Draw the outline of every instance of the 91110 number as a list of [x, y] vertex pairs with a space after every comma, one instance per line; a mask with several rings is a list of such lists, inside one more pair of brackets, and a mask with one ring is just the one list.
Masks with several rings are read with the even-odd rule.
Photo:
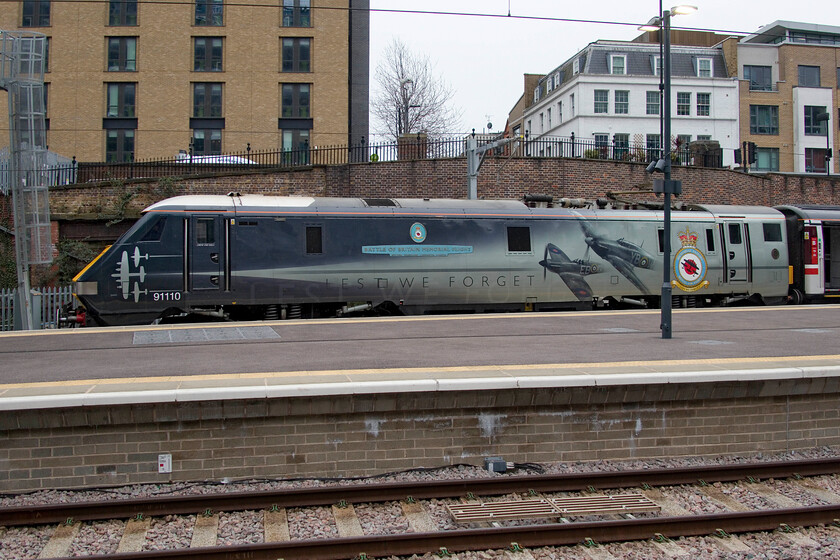
[[155, 292], [153, 295], [153, 300], [157, 302], [158, 301], [181, 301], [181, 293], [176, 291], [170, 292]]

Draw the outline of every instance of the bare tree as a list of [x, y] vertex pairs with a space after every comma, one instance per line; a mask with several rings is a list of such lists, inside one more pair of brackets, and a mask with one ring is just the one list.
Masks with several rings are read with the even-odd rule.
[[371, 112], [377, 130], [394, 138], [407, 134], [424, 133], [431, 137], [439, 137], [447, 132], [459, 130], [462, 111], [450, 107], [455, 92], [441, 79], [433, 74], [434, 69], [427, 56], [413, 54], [399, 39], [394, 39], [386, 49], [385, 56], [375, 70], [375, 80], [378, 87], [371, 104]]

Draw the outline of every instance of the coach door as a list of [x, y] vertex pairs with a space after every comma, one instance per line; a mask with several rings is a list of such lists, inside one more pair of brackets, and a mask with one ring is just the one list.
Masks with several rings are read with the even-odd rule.
[[224, 254], [223, 247], [224, 241], [222, 234], [222, 218], [218, 216], [191, 216], [190, 221], [190, 229], [188, 251], [189, 290], [219, 290], [224, 286], [223, 265]]
[[726, 281], [734, 283], [741, 282], [747, 282], [749, 279], [750, 264], [749, 259], [749, 239], [747, 227], [742, 221], [730, 221], [726, 220], [721, 224], [722, 234], [724, 241], [724, 264]]

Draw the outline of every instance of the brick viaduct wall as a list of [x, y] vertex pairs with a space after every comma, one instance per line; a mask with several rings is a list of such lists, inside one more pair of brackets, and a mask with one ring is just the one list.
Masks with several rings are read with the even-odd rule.
[[[56, 488], [232, 478], [364, 476], [408, 469], [463, 463], [481, 465], [485, 456], [500, 456], [514, 462], [563, 462], [773, 453], [840, 444], [840, 377], [740, 382], [472, 391], [370, 394], [260, 400], [208, 401], [45, 410], [7, 411], [0, 415], [0, 492]], [[173, 472], [168, 475], [157, 474], [159, 453], [172, 453]]]
[[[57, 188], [51, 191], [51, 209], [57, 220], [111, 215], [122, 207], [135, 216], [147, 204], [175, 194], [225, 194], [232, 191], [250, 194], [357, 197], [381, 197], [466, 198], [466, 162], [463, 158], [356, 164], [231, 176], [219, 176], [178, 180], [168, 185], [148, 180], [122, 184], [106, 183]], [[621, 192], [651, 189], [650, 176], [644, 172], [644, 164], [580, 159], [488, 158], [482, 166], [478, 181], [478, 195], [487, 199], [519, 198], [528, 193], [574, 198], [593, 198], [605, 196], [607, 192]], [[751, 175], [729, 170], [675, 167], [673, 177], [683, 182], [683, 193], [678, 200], [689, 203], [764, 205], [799, 203], [840, 205], [840, 178], [817, 175]], [[654, 198], [649, 195], [626, 195], [634, 199]]]

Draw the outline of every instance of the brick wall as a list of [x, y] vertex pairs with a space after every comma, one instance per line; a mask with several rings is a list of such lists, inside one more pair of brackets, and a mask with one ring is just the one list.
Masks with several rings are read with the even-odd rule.
[[[466, 162], [463, 158], [342, 165], [281, 172], [195, 178], [175, 181], [174, 194], [226, 194], [231, 191], [254, 194], [360, 197], [429, 197], [465, 198], [467, 191]], [[528, 193], [549, 194], [555, 197], [601, 197], [607, 194], [651, 189], [650, 176], [644, 172], [644, 164], [578, 159], [488, 158], [482, 166], [478, 181], [478, 196], [490, 199], [503, 198], [519, 198]], [[673, 177], [683, 182], [683, 194], [676, 200], [688, 203], [767, 205], [802, 203], [840, 205], [840, 178], [820, 175], [751, 175], [729, 170], [687, 167], [674, 169]], [[112, 214], [122, 196], [130, 193], [129, 213], [135, 215], [144, 207], [171, 194], [155, 182], [146, 180], [122, 184], [109, 183], [63, 187], [51, 190], [50, 203], [54, 219], [94, 218]], [[653, 199], [651, 194], [627, 194], [626, 198]]]
[[[840, 378], [769, 381], [540, 389], [528, 390], [380, 394], [242, 401], [214, 401], [28, 411], [6, 411], [0, 418], [0, 491], [24, 491], [33, 489], [230, 478], [360, 476], [414, 468], [466, 463], [481, 465], [485, 456], [502, 456], [506, 461], [529, 462], [613, 460], [770, 453], [840, 444]], [[157, 473], [158, 453], [172, 453], [173, 471], [169, 476]]]

